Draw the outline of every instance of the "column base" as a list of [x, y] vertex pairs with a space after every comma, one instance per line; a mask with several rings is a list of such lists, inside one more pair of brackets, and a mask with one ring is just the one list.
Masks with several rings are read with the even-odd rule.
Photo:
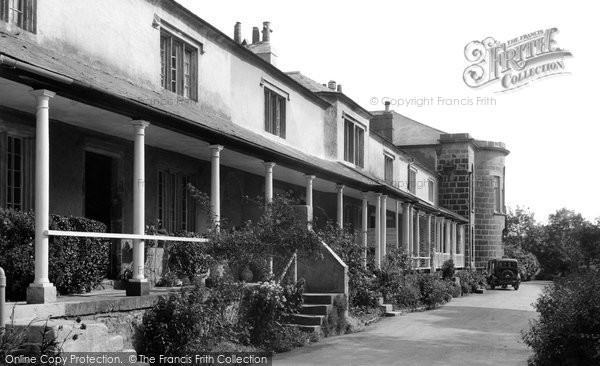
[[41, 304], [55, 302], [57, 298], [57, 292], [56, 287], [54, 287], [52, 283], [46, 283], [42, 284], [30, 284], [26, 291], [26, 299], [28, 304]]
[[146, 280], [129, 280], [126, 285], [126, 296], [144, 296], [149, 295], [150, 291], [150, 283]]

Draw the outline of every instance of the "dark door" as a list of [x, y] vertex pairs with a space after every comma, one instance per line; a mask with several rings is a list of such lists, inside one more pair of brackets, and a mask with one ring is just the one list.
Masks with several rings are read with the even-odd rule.
[[107, 225], [107, 231], [110, 232], [111, 228], [112, 171], [113, 158], [90, 152], [85, 152], [85, 217], [99, 221]]

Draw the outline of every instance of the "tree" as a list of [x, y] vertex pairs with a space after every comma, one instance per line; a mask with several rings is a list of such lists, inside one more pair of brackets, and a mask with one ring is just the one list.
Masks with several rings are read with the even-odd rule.
[[581, 227], [578, 234], [579, 246], [581, 253], [583, 264], [590, 268], [591, 265], [596, 265], [600, 264], [600, 221], [595, 223], [585, 222]]
[[506, 257], [513, 258], [519, 260], [520, 266], [520, 273], [523, 280], [529, 280], [533, 275], [537, 273], [540, 267], [539, 263], [535, 255], [530, 252], [531, 249], [537, 246], [543, 236], [543, 227], [537, 223], [532, 212], [528, 209], [517, 207], [514, 211], [510, 208], [506, 220], [506, 226], [503, 234], [504, 252]]

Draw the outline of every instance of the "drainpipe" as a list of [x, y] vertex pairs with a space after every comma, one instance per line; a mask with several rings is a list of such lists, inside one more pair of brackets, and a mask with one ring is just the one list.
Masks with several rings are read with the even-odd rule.
[[3, 65], [13, 69], [18, 69], [23, 70], [29, 72], [33, 74], [39, 75], [52, 80], [67, 84], [73, 84], [74, 80], [72, 79], [36, 66], [19, 61], [4, 55], [0, 55], [0, 66]]
[[6, 282], [6, 278], [4, 270], [0, 267], [0, 337], [2, 336], [5, 330], [5, 299], [6, 301], [5, 294]]

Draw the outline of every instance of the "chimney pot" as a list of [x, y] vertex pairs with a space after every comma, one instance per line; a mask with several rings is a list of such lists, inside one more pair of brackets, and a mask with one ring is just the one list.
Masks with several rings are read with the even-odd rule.
[[241, 22], [236, 22], [234, 28], [234, 41], [239, 44], [242, 42], [242, 35], [241, 26]]
[[342, 91], [342, 86], [343, 85], [339, 84], [337, 86], [337, 91], [341, 93]]
[[385, 101], [384, 106], [385, 104], [385, 111], [388, 112], [390, 111], [390, 101]]
[[334, 91], [336, 90], [336, 81], [332, 80], [331, 79], [328, 83], [328, 88]]
[[269, 21], [265, 21], [264, 23], [263, 21], [262, 40], [264, 42], [270, 42], [270, 34], [272, 31], [270, 28], [270, 23]]
[[260, 42], [259, 28], [257, 27], [253, 27], [252, 38], [252, 44], [255, 44]]

